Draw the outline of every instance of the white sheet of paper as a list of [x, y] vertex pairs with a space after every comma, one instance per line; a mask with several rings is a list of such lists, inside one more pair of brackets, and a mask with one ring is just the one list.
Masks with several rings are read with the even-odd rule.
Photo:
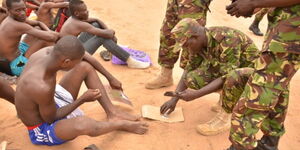
[[185, 121], [184, 120], [183, 112], [181, 107], [176, 108], [170, 115], [166, 116], [161, 115], [160, 112], [160, 107], [148, 105], [143, 105], [142, 108], [142, 115], [145, 119], [146, 118], [154, 120], [157, 120], [170, 123], [181, 122]]

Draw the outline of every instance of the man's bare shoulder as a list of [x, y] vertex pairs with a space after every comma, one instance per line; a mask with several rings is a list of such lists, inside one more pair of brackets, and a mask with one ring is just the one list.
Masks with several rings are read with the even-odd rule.
[[6, 27], [8, 29], [12, 29], [16, 31], [23, 30], [27, 30], [31, 28], [32, 27], [28, 24], [24, 22], [20, 22], [15, 20], [10, 17], [6, 17], [1, 24], [2, 27]]
[[79, 27], [83, 27], [87, 25], [90, 25], [86, 22], [82, 21], [72, 18], [70, 18], [68, 24], [69, 25], [71, 25]]

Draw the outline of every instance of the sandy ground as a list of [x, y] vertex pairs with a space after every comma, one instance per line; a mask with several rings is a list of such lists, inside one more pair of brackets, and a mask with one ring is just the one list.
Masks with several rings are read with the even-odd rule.
[[[230, 144], [228, 137], [228, 131], [216, 136], [212, 136], [208, 137], [197, 134], [195, 128], [197, 124], [206, 122], [216, 114], [210, 111], [210, 107], [218, 100], [218, 94], [212, 94], [189, 103], [183, 102], [179, 102], [179, 106], [183, 107], [186, 122], [170, 124], [156, 121], [143, 120], [149, 123], [149, 132], [145, 135], [137, 135], [119, 131], [110, 133], [99, 137], [80, 136], [74, 140], [62, 145], [50, 147], [44, 146], [34, 146], [29, 140], [26, 128], [16, 116], [16, 112], [14, 106], [5, 101], [1, 100], [0, 107], [0, 141], [5, 140], [9, 142], [8, 149], [31, 150], [49, 149], [54, 150], [79, 150], [90, 144], [95, 144], [103, 150], [204, 150], [222, 150], [227, 148]], [[155, 90], [146, 90], [143, 85], [159, 71], [159, 66], [157, 63], [157, 58], [159, 43], [159, 32], [166, 8], [167, 0], [85, 0], [93, 16], [99, 17], [111, 27], [116, 30], [119, 43], [129, 46], [133, 48], [143, 50], [150, 54], [154, 64], [151, 68], [144, 70], [129, 69], [124, 66], [119, 66], [100, 60], [98, 53], [94, 55], [102, 64], [122, 82], [126, 93], [134, 103], [134, 107], [132, 110], [121, 107], [119, 108], [132, 113], [140, 114], [141, 105], [148, 104], [159, 106], [169, 98], [163, 96], [164, 91], [175, 89], [175, 85], [171, 87]], [[300, 105], [296, 101], [300, 96], [295, 89], [299, 88], [300, 75], [296, 74], [291, 84], [290, 106], [286, 122], [287, 133], [283, 136], [279, 146], [281, 150], [298, 150], [300, 145], [300, 138], [298, 126], [300, 125], [300, 118], [295, 115], [299, 110]], [[252, 19], [233, 18], [226, 14], [225, 9], [225, 5], [229, 4], [229, 0], [214, 0], [210, 8], [212, 12], [208, 16], [208, 26], [220, 25], [233, 27], [239, 29], [249, 35], [260, 48], [263, 41], [263, 37], [257, 37], [253, 35], [248, 31], [248, 27], [251, 23]], [[81, 105], [87, 116], [91, 117], [97, 120], [106, 120], [105, 113], [97, 102]], [[174, 76], [175, 83], [177, 83], [181, 75], [182, 71], [176, 64]], [[261, 28], [264, 32], [266, 28], [266, 17], [261, 24]], [[85, 91], [85, 86], [82, 86], [81, 93]]]

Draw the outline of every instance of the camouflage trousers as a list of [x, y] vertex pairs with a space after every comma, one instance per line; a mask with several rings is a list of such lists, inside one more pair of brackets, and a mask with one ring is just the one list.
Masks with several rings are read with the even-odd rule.
[[205, 86], [214, 80], [220, 77], [222, 77], [224, 81], [223, 87], [222, 88], [220, 100], [221, 100], [223, 109], [228, 113], [231, 113], [233, 109], [240, 97], [244, 90], [244, 88], [248, 80], [250, 75], [253, 73], [254, 69], [252, 68], [239, 68], [231, 71], [227, 74], [222, 76], [222, 75], [215, 74], [210, 72], [206, 69], [200, 68], [196, 69], [196, 70], [188, 72], [184, 80], [187, 87], [198, 90]]
[[[248, 82], [245, 87], [244, 92], [236, 105], [233, 110], [231, 125], [230, 135], [229, 140], [236, 146], [245, 149], [254, 149], [257, 145], [257, 139], [255, 137], [260, 128], [264, 135], [275, 136], [281, 136], [285, 133], [284, 126], [284, 122], [286, 115], [288, 106], [289, 96], [289, 91], [287, 90], [279, 92], [278, 90], [273, 89], [265, 87], [254, 85], [249, 85]], [[262, 101], [276, 101], [275, 107], [267, 109], [262, 110], [249, 107], [249, 101], [255, 99], [258, 98]]]
[[230, 135], [230, 140], [236, 147], [240, 147], [242, 149], [254, 149], [257, 145], [256, 134], [260, 129], [265, 135], [274, 136], [281, 136], [285, 133], [284, 124], [289, 101], [289, 84], [294, 75], [300, 67], [300, 28], [299, 30], [300, 22], [299, 23], [300, 17], [292, 18], [286, 21], [282, 21], [272, 28], [271, 27], [267, 34], [262, 51], [259, 58], [255, 60], [255, 72], [250, 76], [243, 93], [241, 97], [238, 101], [233, 110]]
[[[162, 66], [168, 68], [173, 68], [175, 64], [179, 57], [180, 52], [173, 52], [173, 47], [175, 43], [174, 39], [171, 35], [171, 31], [174, 27], [181, 19], [186, 18], [191, 18], [196, 19], [199, 23], [200, 24], [204, 26], [206, 25], [206, 16], [208, 8], [209, 5], [212, 0], [168, 0], [167, 8], [164, 21], [163, 22], [160, 33], [160, 41], [159, 54], [158, 63]], [[182, 55], [181, 59], [184, 64], [180, 66], [183, 68], [188, 60], [188, 51], [184, 51]]]
[[262, 8], [260, 11], [255, 14], [255, 20], [253, 21], [257, 22], [260, 22], [263, 18], [269, 11], [269, 8]]

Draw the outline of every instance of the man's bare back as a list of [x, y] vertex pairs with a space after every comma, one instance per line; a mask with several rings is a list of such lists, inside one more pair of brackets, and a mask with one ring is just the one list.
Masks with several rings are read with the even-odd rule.
[[[47, 47], [42, 49], [37, 52], [31, 57], [24, 70], [24, 74], [20, 76], [17, 88], [18, 92], [16, 95], [17, 99], [15, 103], [17, 111], [19, 117], [26, 126], [33, 126], [44, 122], [40, 114], [38, 105], [38, 101], [44, 100], [42, 99], [36, 99], [42, 97], [40, 90], [48, 90], [50, 94], [54, 95], [54, 91], [56, 82], [56, 75], [47, 77], [45, 79], [45, 67], [43, 64], [44, 57], [48, 57], [49, 53], [47, 51], [54, 47]], [[31, 71], [26, 71], [29, 70]], [[48, 95], [43, 95], [46, 96]]]

